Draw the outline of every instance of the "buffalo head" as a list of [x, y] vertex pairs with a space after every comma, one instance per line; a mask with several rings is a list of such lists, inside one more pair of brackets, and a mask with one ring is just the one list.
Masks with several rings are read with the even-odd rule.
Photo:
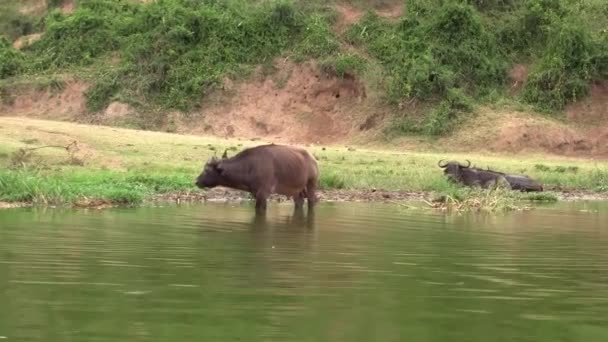
[[224, 170], [221, 164], [221, 160], [218, 159], [214, 156], [206, 163], [202, 172], [197, 178], [195, 183], [197, 187], [202, 188], [212, 188], [218, 186], [222, 184], [224, 180]]
[[470, 167], [471, 163], [468, 159], [467, 162], [467, 166], [463, 165], [456, 161], [445, 162], [441, 159], [438, 163], [438, 166], [444, 169], [444, 174], [448, 176], [451, 180], [458, 181], [462, 178], [461, 177], [462, 170]]

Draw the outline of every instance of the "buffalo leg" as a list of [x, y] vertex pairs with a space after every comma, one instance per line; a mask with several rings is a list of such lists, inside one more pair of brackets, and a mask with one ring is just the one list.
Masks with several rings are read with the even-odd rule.
[[304, 199], [305, 195], [303, 192], [300, 192], [300, 193], [294, 196], [293, 197], [294, 202], [296, 211], [297, 210], [299, 210], [303, 208]]
[[316, 193], [316, 179], [308, 182], [306, 189], [306, 193], [308, 204], [308, 208], [310, 209], [315, 206], [316, 202], [317, 202]]
[[258, 190], [255, 195], [256, 205], [255, 203], [256, 211], [257, 211], [261, 212], [266, 210], [267, 206], [267, 199], [269, 195], [268, 191], [260, 190]]

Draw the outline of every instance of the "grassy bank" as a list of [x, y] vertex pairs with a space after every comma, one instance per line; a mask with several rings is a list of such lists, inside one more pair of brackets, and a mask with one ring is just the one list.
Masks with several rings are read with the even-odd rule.
[[[94, 203], [99, 202], [125, 205], [136, 204], [159, 195], [177, 192], [203, 192], [192, 185], [206, 160], [215, 154], [221, 155], [226, 148], [230, 155], [248, 146], [258, 145], [262, 142], [230, 140], [121, 129], [56, 122], [2, 117], [0, 124], [0, 201], [61, 205]], [[571, 159], [528, 156], [490, 156], [429, 153], [414, 153], [386, 150], [369, 150], [327, 146], [315, 146], [308, 149], [318, 158], [321, 171], [321, 187], [326, 190], [362, 191], [383, 190], [398, 192], [435, 192], [456, 198], [468, 195], [468, 190], [460, 189], [447, 182], [436, 164], [439, 159], [470, 159], [474, 164], [512, 172], [522, 172], [538, 179], [549, 189], [608, 192], [608, 163]], [[31, 149], [50, 145], [54, 147]]]

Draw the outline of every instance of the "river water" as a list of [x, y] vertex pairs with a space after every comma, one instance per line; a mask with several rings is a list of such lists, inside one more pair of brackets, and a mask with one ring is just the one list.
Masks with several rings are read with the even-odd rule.
[[0, 211], [0, 338], [9, 341], [490, 341], [608, 341], [608, 203], [566, 204], [513, 213], [449, 215], [384, 204], [320, 203], [313, 216], [292, 215], [292, 204], [270, 204], [266, 219], [256, 218], [250, 206], [219, 204], [94, 211], [26, 209]]

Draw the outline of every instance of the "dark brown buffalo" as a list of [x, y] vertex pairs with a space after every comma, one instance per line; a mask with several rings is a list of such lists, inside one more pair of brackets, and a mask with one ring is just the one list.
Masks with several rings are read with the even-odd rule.
[[304, 149], [289, 146], [270, 144], [246, 149], [228, 159], [225, 154], [223, 159], [218, 159], [214, 157], [206, 163], [204, 169], [197, 179], [195, 184], [200, 188], [210, 188], [222, 186], [249, 192], [254, 196], [256, 203], [256, 210], [265, 210], [268, 197], [274, 193], [292, 197], [297, 209], [302, 208], [304, 199], [308, 199], [308, 208], [312, 209], [316, 202], [315, 192], [318, 184], [319, 172], [316, 160]]
[[519, 190], [523, 192], [541, 192], [544, 190], [542, 184], [534, 180], [527, 176], [523, 175], [519, 175], [505, 174], [504, 176], [506, 180], [509, 184], [512, 190]]
[[507, 185], [513, 190], [528, 191], [543, 191], [542, 185], [527, 176], [521, 175], [513, 175], [487, 169], [485, 170], [470, 166], [471, 162], [467, 160], [468, 165], [463, 165], [458, 162], [453, 161], [444, 163], [441, 159], [437, 165], [444, 169], [444, 173], [451, 181], [468, 186], [479, 186], [483, 188], [487, 188], [495, 186], [500, 182]]
[[441, 159], [438, 164], [438, 166], [444, 169], [444, 173], [450, 181], [472, 187], [477, 186], [484, 188], [488, 188], [496, 185], [501, 180], [505, 178], [495, 173], [470, 167], [471, 163], [467, 160], [468, 165], [463, 165], [456, 161], [452, 161], [444, 163]]

